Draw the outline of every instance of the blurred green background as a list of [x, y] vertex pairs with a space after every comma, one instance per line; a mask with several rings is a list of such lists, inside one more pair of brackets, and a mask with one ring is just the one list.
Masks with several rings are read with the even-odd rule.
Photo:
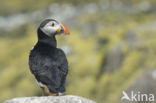
[[[63, 49], [67, 55], [69, 63], [69, 72], [66, 85], [67, 94], [77, 95], [92, 99], [100, 103], [121, 103], [122, 91], [126, 91], [128, 94], [133, 91], [150, 94], [149, 93], [156, 95], [156, 5], [156, 0], [65, 0], [0, 0], [0, 73], [0, 102], [14, 97], [33, 96], [41, 96], [41, 90], [37, 85], [32, 74], [29, 72], [28, 61], [29, 52], [37, 41], [37, 36], [36, 31], [39, 24], [46, 18], [53, 18], [59, 21], [68, 27], [71, 33], [69, 36], [57, 36], [58, 47]], [[132, 102], [135, 103], [143, 103], [141, 102]]]

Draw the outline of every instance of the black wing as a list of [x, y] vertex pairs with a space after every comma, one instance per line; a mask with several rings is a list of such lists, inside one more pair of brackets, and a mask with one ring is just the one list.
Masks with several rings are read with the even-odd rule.
[[63, 51], [60, 49], [55, 48], [46, 50], [44, 47], [44, 50], [40, 49], [37, 49], [33, 48], [35, 49], [31, 51], [29, 59], [29, 64], [31, 72], [33, 73], [38, 81], [44, 84], [49, 88], [51, 92], [55, 93], [56, 92], [64, 92], [65, 90], [64, 86], [66, 78], [66, 76], [68, 72], [68, 63], [65, 55]]

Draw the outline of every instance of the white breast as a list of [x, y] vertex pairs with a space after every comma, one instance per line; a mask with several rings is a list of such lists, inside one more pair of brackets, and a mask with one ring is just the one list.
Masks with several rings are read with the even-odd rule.
[[36, 79], [37, 84], [41, 87], [43, 88], [48, 87], [46, 85], [40, 82], [39, 83]]

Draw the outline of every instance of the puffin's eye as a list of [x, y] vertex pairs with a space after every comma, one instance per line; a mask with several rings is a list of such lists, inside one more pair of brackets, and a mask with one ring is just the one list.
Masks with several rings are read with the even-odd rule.
[[54, 27], [55, 24], [53, 22], [51, 26]]

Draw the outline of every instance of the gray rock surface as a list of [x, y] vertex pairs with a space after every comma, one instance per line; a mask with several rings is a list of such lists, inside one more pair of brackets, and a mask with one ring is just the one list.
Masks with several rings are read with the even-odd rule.
[[36, 97], [26, 97], [14, 98], [10, 100], [5, 101], [4, 103], [95, 103], [97, 102], [84, 98], [79, 96], [67, 95], [65, 96], [50, 96]]

